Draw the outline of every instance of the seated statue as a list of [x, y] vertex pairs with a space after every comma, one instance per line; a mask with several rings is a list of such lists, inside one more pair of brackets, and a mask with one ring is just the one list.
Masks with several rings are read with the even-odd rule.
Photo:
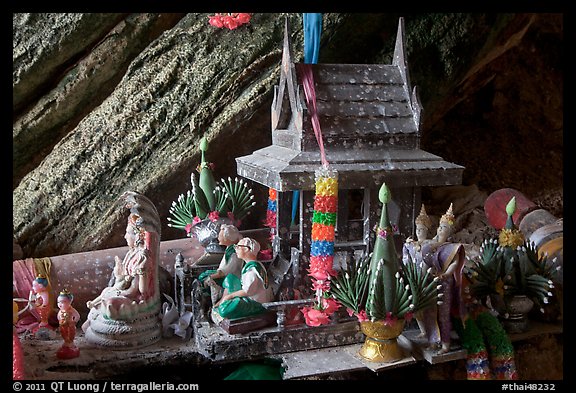
[[[462, 272], [465, 262], [465, 251], [462, 244], [448, 242], [448, 238], [452, 233], [454, 218], [451, 204], [446, 213], [441, 217], [437, 231], [433, 239], [405, 243], [403, 253], [404, 257], [403, 262], [423, 263], [431, 269], [431, 273], [438, 278], [440, 303], [421, 311], [416, 317], [422, 335], [426, 336], [428, 341], [432, 347], [439, 348], [439, 353], [445, 353], [449, 351], [451, 343], [452, 318], [463, 318], [465, 314], [465, 306], [461, 295], [462, 285]], [[417, 226], [425, 224], [419, 223], [417, 218]], [[422, 217], [419, 221], [427, 221]]]
[[145, 196], [135, 192], [128, 192], [121, 196], [130, 212], [127, 221], [125, 237], [129, 249], [123, 259], [115, 258], [114, 281], [113, 285], [103, 289], [97, 298], [86, 303], [90, 311], [86, 321], [82, 326], [87, 341], [95, 345], [109, 347], [116, 349], [131, 348], [152, 344], [161, 338], [161, 326], [160, 319], [161, 307], [158, 272], [160, 233], [160, 219], [155, 207]]
[[239, 231], [234, 225], [222, 224], [219, 231], [218, 238], [219, 244], [226, 247], [224, 254], [217, 269], [209, 269], [203, 272], [199, 276], [199, 281], [210, 288], [212, 304], [216, 304], [221, 297], [223, 292], [223, 284], [224, 278], [229, 274], [233, 274], [240, 279], [243, 260], [238, 257], [235, 250], [235, 245], [242, 237]]
[[267, 272], [262, 263], [257, 260], [257, 256], [260, 249], [259, 243], [255, 240], [248, 237], [244, 237], [235, 245], [236, 253], [240, 259], [244, 261], [240, 278], [232, 274], [228, 274], [224, 279], [222, 285], [224, 289], [223, 297], [213, 306], [212, 317], [214, 322], [218, 322], [225, 318], [234, 319], [258, 315], [267, 311], [261, 304], [273, 301], [274, 296], [271, 285], [269, 284]]

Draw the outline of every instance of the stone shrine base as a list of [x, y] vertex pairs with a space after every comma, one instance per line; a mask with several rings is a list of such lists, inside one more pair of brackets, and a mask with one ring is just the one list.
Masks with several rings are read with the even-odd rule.
[[266, 328], [248, 333], [232, 335], [220, 328], [216, 328], [209, 322], [198, 322], [195, 329], [195, 335], [192, 339], [195, 343], [197, 350], [201, 355], [214, 362], [220, 362], [241, 361], [290, 352], [300, 351], [362, 343], [365, 337], [360, 330], [358, 322], [355, 320], [316, 327], [310, 327], [304, 324], [289, 326], [283, 328], [275, 327]]

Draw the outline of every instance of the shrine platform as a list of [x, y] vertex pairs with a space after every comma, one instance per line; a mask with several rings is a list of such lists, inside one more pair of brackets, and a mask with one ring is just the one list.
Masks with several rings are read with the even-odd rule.
[[[266, 358], [280, 360], [285, 370], [284, 380], [311, 379], [349, 373], [372, 371], [377, 374], [385, 373], [392, 370], [417, 364], [432, 366], [466, 358], [466, 353], [456, 340], [448, 353], [440, 355], [426, 348], [426, 344], [416, 337], [418, 332], [411, 329], [405, 330], [399, 338], [399, 343], [406, 353], [405, 358], [393, 363], [374, 363], [366, 361], [357, 354], [363, 342], [305, 350], [290, 351], [288, 347], [296, 341], [288, 337], [274, 341], [273, 327], [264, 332], [229, 335], [222, 330], [212, 332], [220, 337], [215, 342], [213, 360], [206, 357], [206, 348], [199, 348], [194, 337], [186, 342], [179, 337], [165, 338], [155, 344], [139, 349], [118, 351], [91, 347], [85, 340], [81, 331], [74, 342], [80, 349], [81, 356], [75, 359], [63, 360], [56, 358], [56, 352], [62, 343], [61, 339], [46, 341], [36, 339], [31, 335], [22, 334], [20, 337], [25, 359], [27, 380], [83, 380], [124, 379], [134, 375], [135, 370], [143, 381], [147, 376], [155, 380], [153, 369], [165, 370], [162, 380], [173, 380], [178, 370], [187, 370], [185, 375], [179, 374], [179, 378], [194, 381], [202, 381], [214, 374], [209, 371], [225, 364], [232, 365], [243, 361]], [[563, 335], [563, 323], [547, 323], [536, 321], [530, 321], [530, 328], [528, 332], [509, 335], [513, 343], [546, 335]], [[268, 343], [270, 352], [284, 348], [287, 352], [256, 356], [248, 350], [244, 354], [234, 353], [238, 348], [253, 345], [256, 341]], [[304, 334], [303, 330], [315, 329], [302, 327], [293, 331], [291, 335]], [[261, 334], [268, 335], [267, 340], [262, 340]], [[333, 337], [334, 343], [338, 344], [338, 337]], [[230, 346], [226, 352], [225, 340]]]

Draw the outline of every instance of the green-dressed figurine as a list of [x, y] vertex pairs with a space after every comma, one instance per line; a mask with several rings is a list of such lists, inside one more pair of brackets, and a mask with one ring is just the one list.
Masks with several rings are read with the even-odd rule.
[[243, 236], [235, 226], [227, 224], [221, 224], [218, 236], [219, 245], [226, 247], [220, 263], [217, 269], [209, 269], [203, 272], [199, 276], [199, 280], [206, 286], [210, 288], [212, 304], [216, 304], [222, 295], [223, 289], [223, 282], [226, 276], [230, 274], [240, 279], [243, 262], [236, 254], [235, 245]]
[[224, 293], [219, 302], [214, 305], [212, 315], [214, 322], [219, 322], [223, 318], [234, 319], [261, 314], [267, 310], [261, 304], [273, 301], [273, 292], [269, 282], [266, 270], [263, 264], [256, 259], [260, 248], [259, 242], [249, 237], [243, 237], [235, 246], [237, 256], [244, 261], [240, 279], [234, 275], [228, 274], [223, 280]]

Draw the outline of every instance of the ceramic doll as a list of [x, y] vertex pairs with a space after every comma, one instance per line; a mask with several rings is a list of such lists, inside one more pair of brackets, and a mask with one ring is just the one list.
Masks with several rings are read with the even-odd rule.
[[45, 275], [40, 274], [33, 280], [30, 301], [30, 306], [38, 313], [40, 320], [38, 326], [33, 329], [33, 331], [37, 338], [46, 339], [52, 338], [51, 332], [55, 329], [49, 324], [49, 320], [53, 313], [51, 298], [49, 281]]
[[[424, 204], [422, 204], [420, 212], [415, 221], [415, 229], [417, 240], [415, 240], [411, 237], [407, 237], [402, 251], [404, 264], [411, 263], [422, 263], [422, 247], [424, 243], [432, 241], [428, 237], [429, 232], [432, 227], [432, 221], [426, 212]], [[436, 304], [426, 309], [420, 311], [415, 314], [415, 318], [418, 324], [420, 331], [420, 337], [424, 337], [429, 338], [430, 331], [426, 331], [425, 319], [430, 319], [430, 317], [425, 317], [426, 314], [436, 315]], [[438, 331], [437, 325], [432, 328], [436, 331]], [[435, 335], [438, 341], [439, 339], [439, 333]], [[431, 341], [435, 341], [432, 337]]]
[[59, 359], [70, 359], [80, 356], [80, 349], [75, 345], [74, 341], [76, 334], [76, 326], [80, 318], [78, 311], [72, 306], [73, 296], [68, 290], [62, 290], [57, 299], [57, 303], [59, 310], [57, 316], [59, 323], [59, 328], [60, 334], [64, 340], [63, 345], [58, 350], [56, 354]]
[[210, 286], [212, 304], [216, 304], [222, 295], [223, 290], [222, 286], [224, 278], [229, 274], [233, 274], [240, 279], [243, 260], [238, 257], [235, 250], [235, 245], [242, 237], [239, 231], [234, 225], [222, 224], [219, 231], [218, 238], [219, 244], [226, 247], [225, 252], [217, 269], [210, 269], [203, 272], [199, 275], [199, 280], [206, 286]]
[[432, 221], [428, 215], [423, 204], [422, 204], [420, 212], [415, 221], [415, 230], [417, 239], [415, 241], [411, 236], [407, 238], [403, 247], [403, 258], [404, 260], [408, 257], [407, 254], [411, 254], [412, 258], [415, 259], [415, 253], [421, 253], [421, 247], [428, 239], [429, 232], [432, 227]]
[[273, 293], [269, 283], [266, 270], [262, 263], [257, 260], [257, 255], [260, 250], [260, 246], [258, 242], [251, 238], [245, 237], [238, 241], [235, 247], [238, 257], [244, 261], [240, 279], [236, 276], [228, 274], [223, 281], [224, 293], [219, 302], [214, 305], [212, 315], [215, 323], [224, 318], [234, 319], [261, 314], [267, 310], [261, 304], [273, 301]]
[[436, 235], [430, 242], [424, 242], [421, 248], [421, 260], [430, 268], [432, 273], [438, 278], [440, 300], [435, 313], [431, 312], [433, 308], [424, 311], [424, 319], [425, 331], [431, 344], [440, 346], [439, 354], [449, 352], [451, 342], [452, 318], [463, 319], [466, 313], [465, 307], [462, 295], [462, 272], [465, 262], [465, 251], [462, 244], [449, 242], [449, 237], [452, 233], [454, 222], [453, 208], [452, 203], [446, 213], [441, 217]]

